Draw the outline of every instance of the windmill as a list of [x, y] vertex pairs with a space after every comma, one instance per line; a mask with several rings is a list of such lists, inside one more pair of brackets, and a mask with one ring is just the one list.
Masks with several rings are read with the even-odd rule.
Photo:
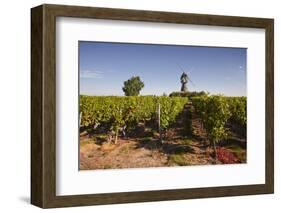
[[187, 84], [189, 80], [194, 87], [195, 85], [188, 75], [188, 73], [186, 73], [184, 69], [179, 65], [178, 65], [179, 67], [183, 72], [180, 78], [181, 84], [182, 84], [181, 88], [181, 92], [187, 92]]

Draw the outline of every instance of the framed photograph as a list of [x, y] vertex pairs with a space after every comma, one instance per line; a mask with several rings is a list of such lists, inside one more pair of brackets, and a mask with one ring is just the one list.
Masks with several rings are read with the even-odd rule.
[[58, 5], [42, 5], [31, 9], [31, 192], [31, 204], [44, 208], [170, 200], [274, 193], [274, 19], [192, 14]]

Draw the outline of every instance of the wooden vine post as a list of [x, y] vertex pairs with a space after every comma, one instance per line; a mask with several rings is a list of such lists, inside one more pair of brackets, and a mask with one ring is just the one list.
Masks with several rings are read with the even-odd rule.
[[82, 113], [82, 112], [80, 112], [79, 117], [79, 129], [81, 125]]
[[162, 142], [162, 138], [161, 123], [161, 107], [160, 103], [158, 103], [157, 112], [158, 128], [160, 140], [161, 145], [163, 141]]

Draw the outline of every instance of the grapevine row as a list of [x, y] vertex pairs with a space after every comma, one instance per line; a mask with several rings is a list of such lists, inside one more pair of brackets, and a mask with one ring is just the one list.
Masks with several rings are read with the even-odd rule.
[[213, 145], [216, 154], [216, 143], [224, 139], [228, 136], [228, 132], [225, 126], [228, 121], [236, 122], [236, 123], [244, 128], [246, 127], [247, 118], [246, 115], [246, 97], [226, 97], [219, 95], [209, 96], [205, 95], [207, 96], [203, 96], [192, 98], [193, 107], [194, 106], [196, 111], [200, 116], [205, 129], [207, 133], [208, 138]]
[[160, 120], [161, 128], [164, 129], [168, 128], [175, 121], [177, 116], [183, 109], [188, 99], [180, 97], [151, 96], [127, 96], [123, 97], [111, 96], [86, 96], [82, 95], [80, 98], [80, 113], [82, 114], [81, 121], [81, 126], [86, 127], [91, 127], [96, 128], [100, 126], [109, 126], [110, 130], [114, 131], [117, 137], [120, 129], [132, 129], [136, 127], [140, 122], [155, 121], [156, 123], [157, 115], [157, 108], [160, 103], [161, 109], [161, 115]]

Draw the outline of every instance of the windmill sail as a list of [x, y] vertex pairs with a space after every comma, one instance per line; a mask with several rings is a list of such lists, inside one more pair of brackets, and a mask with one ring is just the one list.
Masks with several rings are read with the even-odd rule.
[[187, 73], [187, 79], [191, 82], [194, 87], [195, 85], [191, 79], [190, 78], [188, 74], [190, 73], [186, 72], [185, 71], [180, 65], [178, 65], [181, 70], [185, 73]]

